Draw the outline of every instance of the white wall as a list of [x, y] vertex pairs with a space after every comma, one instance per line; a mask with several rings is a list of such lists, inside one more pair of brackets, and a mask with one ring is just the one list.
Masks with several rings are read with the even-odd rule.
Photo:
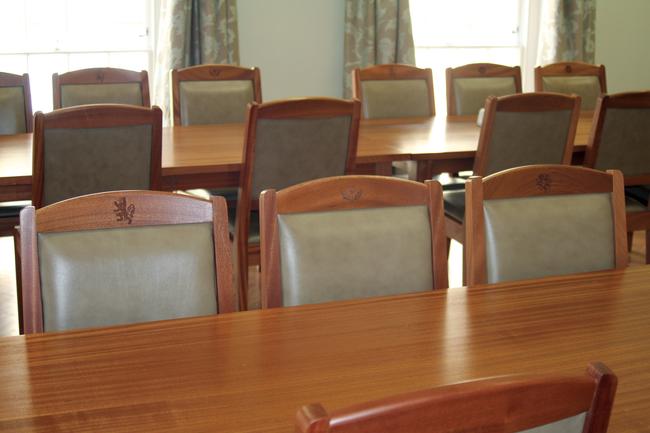
[[638, 90], [650, 90], [650, 0], [597, 0], [596, 21], [596, 62], [605, 65], [607, 75], [608, 93]]
[[341, 97], [343, 92], [343, 58], [344, 0], [238, 0], [238, 24], [239, 28], [240, 64], [244, 66], [257, 66], [261, 69], [263, 101], [276, 99], [300, 96], [320, 96]]

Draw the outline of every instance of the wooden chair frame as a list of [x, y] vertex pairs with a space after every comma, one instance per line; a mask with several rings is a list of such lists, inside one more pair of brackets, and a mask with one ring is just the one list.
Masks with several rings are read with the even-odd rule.
[[[616, 170], [604, 172], [587, 168], [567, 165], [533, 165], [506, 170], [486, 177], [471, 177], [466, 186], [465, 245], [464, 251], [465, 255], [467, 282], [470, 286], [487, 283], [487, 257], [483, 205], [485, 200], [572, 194], [612, 193], [612, 212], [614, 227], [614, 247], [615, 269], [624, 269], [628, 263], [627, 245], [626, 238], [625, 203], [622, 174]], [[540, 188], [540, 179], [547, 179], [545, 186]]]
[[44, 183], [44, 133], [45, 129], [62, 128], [100, 128], [139, 125], [151, 125], [152, 129], [151, 138], [150, 189], [155, 190], [161, 189], [162, 112], [159, 107], [155, 106], [151, 108], [118, 104], [91, 104], [60, 109], [49, 113], [36, 112], [35, 117], [35, 129], [33, 139], [33, 160], [32, 203], [37, 209], [42, 206]]
[[480, 78], [503, 77], [513, 77], [515, 86], [515, 93], [522, 93], [521, 74], [520, 66], [511, 67], [503, 65], [488, 63], [475, 63], [461, 66], [454, 68], [446, 68], [447, 112], [448, 115], [457, 115], [457, 109], [456, 104], [455, 91], [453, 83], [456, 78]]
[[[594, 118], [585, 156], [584, 166], [592, 168], [595, 166], [599, 149], [602, 139], [602, 135], [606, 116], [609, 109], [646, 109], [650, 110], [650, 91], [643, 92], [630, 92], [608, 95], [603, 95], [598, 99], [595, 110]], [[644, 230], [646, 234], [646, 264], [650, 264], [650, 210], [643, 212], [631, 212], [626, 214], [629, 247], [631, 247], [633, 231]], [[624, 176], [624, 185], [629, 186], [650, 184], [650, 167], [647, 172], [641, 175], [629, 176]]]
[[617, 378], [607, 366], [599, 362], [589, 364], [586, 374], [570, 376], [551, 375], [507, 376], [461, 383], [423, 390], [357, 405], [328, 413], [321, 404], [304, 405], [296, 415], [296, 433], [379, 433], [384, 432], [407, 433], [450, 433], [455, 432], [476, 433], [490, 431], [521, 431], [587, 412], [583, 433], [606, 433], [617, 386]]
[[[179, 224], [212, 222], [216, 278], [216, 294], [220, 313], [237, 311], [236, 299], [232, 284], [231, 251], [228, 229], [227, 208], [223, 197], [215, 196], [209, 201], [194, 197], [166, 192], [142, 191], [117, 191], [87, 195], [65, 200], [37, 210], [31, 205], [21, 212], [20, 222], [22, 258], [23, 306], [24, 329], [26, 334], [43, 332], [43, 313], [41, 296], [40, 273], [37, 240], [38, 233], [68, 232], [72, 231]], [[116, 216], [114, 211], [116, 202], [124, 199], [135, 206], [138, 215], [129, 222]]]
[[237, 261], [237, 270], [240, 305], [241, 309], [247, 309], [248, 265], [249, 256], [259, 257], [260, 252], [259, 245], [249, 245], [248, 241], [251, 210], [259, 207], [259, 199], [251, 196], [257, 127], [258, 120], [267, 119], [299, 119], [322, 118], [342, 116], [351, 116], [351, 122], [348, 140], [348, 150], [345, 168], [345, 174], [350, 174], [354, 171], [359, 130], [360, 108], [360, 103], [357, 99], [347, 100], [328, 98], [300, 98], [302, 99], [283, 100], [260, 104], [254, 103], [250, 104], [247, 118], [243, 162], [240, 177], [239, 198], [237, 204], [237, 214], [235, 226], [235, 257]]
[[53, 105], [54, 109], [62, 108], [61, 101], [61, 87], [66, 85], [116, 84], [131, 83], [140, 83], [142, 99], [142, 107], [150, 107], [150, 99], [148, 73], [144, 70], [140, 72], [117, 68], [101, 67], [103, 68], [91, 68], [72, 71], [61, 74], [54, 73], [52, 76], [53, 94]]
[[0, 72], [0, 87], [23, 87], [25, 115], [25, 120], [26, 132], [33, 132], [33, 118], [30, 85], [29, 75], [26, 73], [22, 75], [18, 75], [2, 72]]
[[[488, 162], [488, 151], [494, 128], [494, 123], [497, 112], [529, 112], [563, 110], [572, 110], [571, 122], [564, 148], [562, 163], [570, 166], [573, 152], [573, 146], [580, 113], [580, 97], [576, 95], [571, 96], [562, 94], [547, 92], [526, 93], [497, 97], [489, 97], [486, 101], [484, 120], [481, 128], [477, 150], [474, 162], [473, 172], [475, 176], [485, 176]], [[447, 237], [464, 243], [465, 237], [464, 224], [450, 217], [446, 217], [446, 223]]]
[[429, 181], [425, 184], [390, 177], [352, 175], [319, 179], [303, 183], [277, 192], [272, 189], [264, 191], [261, 195], [260, 202], [261, 255], [262, 271], [261, 277], [262, 289], [262, 308], [282, 307], [282, 282], [280, 258], [280, 245], [277, 220], [279, 214], [375, 208], [380, 207], [426, 205], [429, 211], [429, 219], [431, 230], [433, 285], [432, 289], [447, 288], [447, 255], [445, 250], [444, 221], [444, 214], [442, 206], [442, 190], [439, 182]]
[[363, 94], [361, 82], [368, 80], [416, 80], [420, 79], [425, 80], [428, 92], [428, 99], [431, 115], [435, 116], [435, 106], [433, 82], [431, 68], [424, 69], [413, 66], [401, 64], [382, 64], [361, 69], [356, 67], [352, 72], [352, 83], [353, 97], [363, 101]]
[[543, 83], [543, 77], [552, 76], [597, 76], [599, 81], [602, 95], [607, 93], [606, 74], [605, 66], [592, 64], [581, 62], [560, 62], [542, 66], [538, 66], [534, 69], [535, 85], [535, 92], [544, 92]]
[[258, 103], [262, 103], [261, 79], [260, 71], [258, 67], [248, 68], [223, 64], [205, 64], [179, 69], [171, 69], [171, 89], [174, 125], [182, 125], [180, 99], [180, 82], [185, 81], [216, 81], [239, 80], [250, 80], [253, 85], [253, 90], [254, 102]]

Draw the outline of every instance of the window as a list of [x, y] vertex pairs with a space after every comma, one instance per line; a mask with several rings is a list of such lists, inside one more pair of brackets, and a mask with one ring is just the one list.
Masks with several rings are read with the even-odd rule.
[[52, 74], [90, 67], [115, 67], [136, 70], [149, 70], [152, 62], [152, 47], [150, 33], [153, 2], [149, 0], [113, 0], [109, 2], [94, 0], [25, 0], [19, 1], [1, 0], [3, 12], [0, 19], [0, 71], [21, 74], [29, 72], [33, 111], [52, 111]]
[[523, 62], [523, 48], [525, 44], [522, 34], [525, 0], [500, 0], [497, 5], [493, 2], [482, 0], [411, 0], [410, 5], [417, 66], [432, 68], [435, 92], [436, 113], [444, 114], [446, 110], [445, 69], [471, 63], [489, 62], [511, 66], [521, 66]]

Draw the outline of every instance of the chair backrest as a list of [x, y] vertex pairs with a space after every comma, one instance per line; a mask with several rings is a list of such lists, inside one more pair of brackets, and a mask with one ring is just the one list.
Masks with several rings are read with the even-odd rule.
[[240, 183], [235, 232], [235, 240], [240, 294], [243, 299], [247, 278], [247, 250], [251, 209], [257, 208], [259, 194], [266, 189], [281, 189], [313, 179], [348, 174], [354, 169], [359, 128], [360, 104], [358, 100], [347, 100], [328, 98], [303, 98], [259, 104], [252, 103], [249, 107], [242, 169], [240, 173]]
[[477, 151], [474, 163], [474, 174], [480, 176], [492, 174], [512, 167], [534, 164], [569, 164], [571, 160], [576, 129], [579, 118], [580, 97], [548, 93], [523, 93], [501, 97], [489, 97], [486, 102], [485, 113], [481, 129]]
[[596, 65], [580, 62], [562, 62], [541, 66], [535, 67], [535, 92], [552, 92], [570, 94], [576, 94], [580, 96], [582, 100], [581, 110], [590, 111], [595, 109], [597, 98], [602, 94], [607, 93], [605, 65]]
[[38, 208], [65, 199], [81, 195], [105, 191], [131, 189], [160, 189], [162, 128], [162, 111], [157, 107], [148, 108], [129, 105], [109, 104], [98, 104], [65, 108], [48, 113], [36, 112], [35, 117], [32, 193], [32, 203]]
[[247, 105], [252, 102], [262, 103], [260, 72], [258, 68], [246, 68], [237, 66], [216, 64], [207, 64], [171, 70], [173, 116], [175, 125], [242, 123], [246, 120]]
[[28, 74], [18, 75], [0, 72], [0, 134], [14, 134], [32, 132], [33, 128], [33, 117], [31, 104], [30, 83]]
[[92, 68], [72, 71], [61, 74], [54, 73], [52, 77], [53, 89], [53, 105], [55, 109], [88, 104], [102, 104], [111, 103], [135, 105], [150, 107], [150, 101], [148, 75], [147, 71], [134, 71], [116, 68]]
[[328, 413], [321, 404], [304, 405], [296, 415], [296, 433], [459, 433], [507, 432], [512, 433], [548, 433], [552, 432], [573, 433], [606, 433], [617, 385], [617, 378], [612, 371], [599, 361], [588, 365], [587, 374], [566, 376], [552, 375], [506, 376], [448, 385], [360, 404]]
[[361, 69], [357, 68], [352, 71], [353, 77], [353, 96], [362, 102], [363, 117], [368, 119], [379, 118], [428, 117], [435, 115], [435, 109], [432, 74], [431, 69], [423, 69], [408, 65], [394, 64], [384, 64]]
[[447, 260], [440, 184], [433, 181], [424, 184], [395, 178], [378, 176], [342, 176], [315, 180], [297, 185], [281, 191], [267, 190], [262, 193], [260, 203], [262, 307], [268, 308], [421, 291], [447, 287]]
[[115, 191], [78, 197], [36, 210], [31, 206], [22, 211], [20, 219], [24, 321], [25, 333], [46, 332], [86, 327], [105, 326], [236, 311], [236, 298], [232, 288], [231, 255], [225, 199], [216, 196], [209, 201], [184, 195], [149, 191]]
[[446, 69], [447, 109], [447, 115], [476, 115], [480, 109], [484, 107], [487, 96], [503, 96], [522, 92], [520, 66], [511, 67], [502, 65], [486, 63], [475, 63]]
[[484, 178], [472, 177], [466, 185], [465, 246], [468, 285], [527, 279], [610, 269], [623, 269], [627, 264], [625, 206], [622, 175], [618, 170], [604, 172], [587, 168], [565, 165], [538, 165], [511, 169]]
[[585, 166], [601, 170], [612, 169], [620, 170], [624, 176], [626, 185], [650, 184], [650, 91], [605, 95], [600, 97], [596, 107], [595, 117], [585, 159]]

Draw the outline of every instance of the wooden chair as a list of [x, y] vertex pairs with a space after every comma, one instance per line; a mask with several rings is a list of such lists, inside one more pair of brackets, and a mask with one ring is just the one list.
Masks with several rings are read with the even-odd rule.
[[157, 107], [149, 108], [115, 104], [97, 104], [60, 109], [46, 114], [37, 111], [35, 118], [32, 194], [33, 205], [37, 208], [65, 199], [81, 195], [105, 191], [131, 189], [160, 189], [161, 175], [162, 111]]
[[404, 433], [454, 433], [513, 432], [540, 433], [544, 432], [583, 433], [606, 433], [617, 386], [617, 378], [609, 368], [600, 362], [589, 363], [586, 374], [566, 376], [554, 375], [506, 376], [466, 382], [417, 391], [411, 393], [360, 404], [328, 413], [320, 403], [304, 406], [297, 412], [295, 433], [383, 433], [387, 432]]
[[361, 69], [357, 68], [352, 71], [353, 77], [353, 97], [359, 99], [362, 104], [363, 117], [368, 119], [383, 118], [428, 117], [435, 115], [435, 109], [432, 74], [429, 68], [423, 69], [408, 65], [396, 64], [384, 64]]
[[581, 167], [565, 165], [537, 165], [515, 168], [482, 178], [472, 177], [466, 187], [467, 201], [465, 220], [466, 234], [465, 253], [468, 285], [473, 285], [603, 270], [625, 268], [628, 262], [625, 233], [625, 209], [622, 174], [615, 170], [605, 172]]
[[247, 105], [252, 102], [262, 103], [260, 72], [258, 68], [246, 68], [237, 66], [217, 64], [206, 64], [180, 69], [172, 69], [171, 73], [173, 117], [175, 125], [211, 124], [228, 123], [242, 123], [246, 120]]
[[148, 75], [147, 70], [139, 72], [116, 68], [92, 68], [73, 71], [61, 74], [54, 73], [52, 77], [53, 91], [53, 105], [55, 109], [88, 104], [100, 104], [111, 103], [135, 105], [149, 107], [150, 103]]
[[[580, 99], [577, 95], [571, 96], [549, 93], [523, 93], [501, 97], [489, 97], [486, 102], [484, 121], [482, 125], [473, 170], [475, 176], [485, 176], [510, 168], [533, 164], [571, 164], [573, 144], [579, 116]], [[465, 190], [450, 190], [443, 193], [445, 206], [446, 228], [447, 237], [463, 243], [465, 238], [464, 222], [465, 212]]]
[[447, 109], [447, 115], [476, 115], [480, 109], [484, 107], [487, 96], [503, 96], [522, 92], [521, 79], [521, 72], [519, 66], [512, 67], [488, 63], [475, 63], [446, 69]]
[[604, 95], [600, 97], [596, 106], [595, 116], [585, 158], [585, 166], [600, 170], [617, 169], [623, 173], [628, 198], [626, 202], [628, 241], [631, 247], [633, 231], [642, 230], [646, 232], [646, 263], [650, 263], [650, 211], [648, 207], [650, 176], [650, 91]]
[[33, 128], [33, 118], [31, 102], [30, 83], [29, 74], [18, 75], [2, 72], [0, 72], [0, 134], [17, 134], [21, 133], [32, 132]]
[[140, 322], [236, 311], [236, 298], [232, 286], [231, 253], [228, 233], [226, 204], [222, 197], [214, 197], [211, 202], [188, 196], [163, 192], [141, 191], [116, 191], [84, 196], [60, 202], [37, 210], [30, 206], [21, 213], [21, 238], [25, 333], [32, 333]]
[[[16, 75], [8, 73], [0, 72], [0, 135], [32, 132], [33, 128], [33, 117], [31, 104], [30, 83], [28, 74]], [[11, 235], [13, 229], [18, 223], [18, 217], [20, 210], [30, 203], [26, 201], [20, 201], [18, 202], [8, 202], [0, 203], [0, 236]]]
[[447, 287], [447, 260], [443, 227], [442, 194], [440, 184], [431, 180], [425, 184], [395, 178], [378, 176], [342, 176], [309, 181], [277, 192], [271, 189], [263, 192], [260, 199], [262, 278], [262, 307], [267, 308], [428, 290]]
[[569, 94], [578, 94], [582, 99], [582, 110], [587, 111], [591, 111], [595, 109], [597, 98], [601, 95], [607, 93], [606, 76], [605, 66], [601, 65], [596, 65], [580, 62], [562, 62], [541, 66], [535, 67], [535, 92], [553, 92]]
[[261, 192], [268, 188], [280, 189], [309, 180], [352, 173], [354, 166], [358, 136], [360, 109], [359, 101], [327, 98], [306, 98], [271, 102], [262, 104], [253, 103], [249, 108], [247, 121], [243, 163], [240, 178], [240, 185], [234, 232], [241, 308], [247, 307], [248, 256], [259, 260], [259, 244], [258, 199]]

